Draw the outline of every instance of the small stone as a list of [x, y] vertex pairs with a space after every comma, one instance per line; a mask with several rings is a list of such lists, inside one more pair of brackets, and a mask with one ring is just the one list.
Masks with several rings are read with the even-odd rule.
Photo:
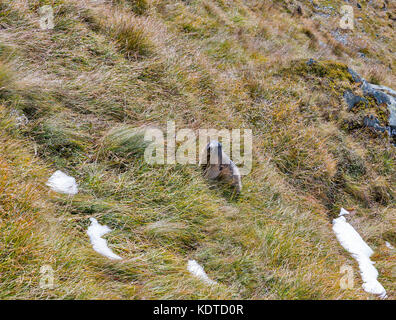
[[387, 104], [387, 105], [391, 103], [390, 98], [387, 94], [379, 90], [375, 89], [372, 85], [365, 81], [364, 80], [362, 87], [364, 95], [368, 95], [374, 97], [378, 105], [379, 104]]
[[352, 91], [348, 90], [346, 90], [343, 95], [345, 100], [348, 105], [348, 111], [351, 111], [358, 103], [362, 102], [366, 104], [369, 102], [366, 99], [352, 93]]
[[363, 122], [366, 127], [370, 127], [375, 129], [376, 130], [381, 132], [385, 132], [386, 130], [386, 128], [382, 127], [378, 119], [372, 115], [368, 116], [365, 116], [363, 120]]
[[309, 66], [313, 66], [312, 65], [317, 63], [314, 59], [310, 58], [307, 62], [306, 64]]
[[353, 69], [349, 68], [347, 70], [351, 75], [353, 79], [354, 82], [357, 83], [362, 82], [362, 79]]

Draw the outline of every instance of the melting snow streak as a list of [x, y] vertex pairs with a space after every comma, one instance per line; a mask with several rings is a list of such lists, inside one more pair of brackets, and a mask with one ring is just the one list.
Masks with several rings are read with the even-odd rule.
[[60, 193], [66, 193], [64, 194], [74, 195], [78, 193], [78, 190], [76, 182], [74, 178], [67, 175], [58, 169], [49, 179], [46, 185], [50, 187], [53, 191]]
[[386, 241], [385, 243], [388, 248], [392, 250], [395, 248], [390, 244], [390, 243]]
[[363, 281], [363, 288], [366, 292], [378, 295], [382, 298], [386, 298], [386, 292], [384, 288], [377, 280], [378, 272], [370, 258], [373, 253], [372, 249], [369, 247], [356, 231], [346, 220], [344, 216], [341, 216], [333, 220], [333, 230], [339, 242], [352, 256], [359, 264], [360, 273]]
[[122, 258], [114, 253], [113, 252], [107, 245], [107, 241], [106, 240], [101, 238], [103, 235], [111, 231], [111, 229], [105, 225], [100, 225], [95, 218], [90, 218], [91, 224], [87, 231], [87, 233], [90, 238], [90, 240], [94, 250], [102, 255], [103, 255], [109, 258], [109, 259], [118, 260], [122, 259]]
[[217, 284], [217, 282], [210, 279], [205, 272], [202, 266], [201, 266], [194, 260], [189, 260], [188, 263], [187, 268], [190, 273], [204, 282], [208, 284], [213, 285]]

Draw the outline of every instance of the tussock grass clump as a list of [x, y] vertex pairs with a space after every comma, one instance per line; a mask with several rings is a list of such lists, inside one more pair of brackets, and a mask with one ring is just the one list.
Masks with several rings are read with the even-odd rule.
[[367, 188], [364, 184], [358, 183], [356, 182], [347, 175], [346, 174], [343, 176], [344, 180], [344, 184], [343, 189], [349, 194], [357, 201], [360, 201], [363, 206], [365, 207], [369, 207], [371, 199], [370, 198], [370, 193], [367, 189]]
[[338, 160], [338, 168], [347, 174], [352, 178], [359, 179], [367, 173], [367, 169], [366, 164], [364, 160], [360, 155], [346, 147], [347, 146], [342, 146], [333, 151], [333, 153]]
[[112, 2], [113, 4], [118, 6], [127, 8], [137, 15], [142, 15], [146, 13], [150, 6], [150, 4], [148, 0], [113, 0]]
[[133, 12], [139, 15], [141, 15], [145, 13], [148, 9], [149, 8], [149, 4], [147, 0], [126, 0], [126, 2], [131, 8]]
[[174, 8], [171, 18], [177, 28], [182, 32], [191, 36], [196, 37], [208, 37], [215, 32], [219, 26], [218, 22], [213, 19], [211, 19], [205, 15], [201, 15], [195, 14], [189, 10], [187, 6], [180, 3]]
[[189, 246], [197, 241], [195, 231], [193, 227], [181, 221], [175, 222], [170, 221], [172, 220], [160, 220], [153, 223], [147, 224], [145, 231], [148, 237], [152, 238], [162, 244], [165, 245], [171, 246], [177, 243], [182, 246]]
[[383, 178], [378, 178], [370, 187], [371, 195], [374, 201], [375, 201], [383, 205], [387, 205], [391, 203], [395, 199], [395, 195], [393, 190], [388, 181], [387, 181]]
[[319, 77], [324, 78], [336, 79], [337, 80], [351, 82], [353, 81], [352, 77], [348, 71], [348, 66], [344, 63], [333, 61], [318, 61], [311, 64], [311, 65], [307, 64], [308, 60], [295, 61], [295, 62], [291, 64], [297, 73], [301, 75], [308, 74], [312, 74]]
[[15, 105], [15, 107], [23, 112], [30, 119], [37, 119], [41, 117], [49, 114], [54, 107], [55, 102], [52, 96], [47, 92], [38, 87], [32, 87], [18, 83], [18, 84], [11, 89], [9, 96], [7, 100], [10, 105]]
[[309, 44], [310, 48], [315, 49], [316, 49], [318, 45], [318, 41], [317, 37], [311, 27], [307, 26], [304, 26], [301, 30], [302, 33], [306, 35], [309, 39]]
[[40, 147], [38, 151], [44, 154], [51, 155], [56, 157], [69, 158], [83, 154], [86, 149], [88, 141], [82, 134], [58, 120], [51, 119], [43, 123], [38, 124], [31, 129], [31, 133]]
[[143, 18], [139, 19], [137, 18], [131, 19], [131, 16], [116, 12], [110, 22], [110, 28], [109, 33], [117, 42], [124, 53], [129, 57], [140, 57], [149, 55], [154, 52], [155, 46], [149, 36], [149, 32], [147, 29], [147, 25]]
[[222, 63], [220, 67], [224, 68], [226, 64], [234, 64], [243, 62], [246, 58], [245, 53], [241, 47], [237, 45], [233, 41], [226, 39], [214, 42], [213, 41], [213, 46], [208, 50], [208, 54], [214, 58]]
[[132, 59], [141, 58], [154, 55], [159, 37], [155, 35], [159, 28], [147, 17], [141, 17], [131, 12], [120, 6], [116, 7], [99, 6], [95, 7], [85, 7], [80, 5], [78, 1], [72, 0], [70, 5], [73, 10], [77, 10], [84, 20], [95, 33], [99, 31], [107, 35], [111, 40], [116, 42], [120, 51], [128, 57]]
[[280, 171], [286, 174], [291, 184], [303, 190], [308, 191], [314, 194], [328, 205], [332, 201], [331, 188], [337, 177], [337, 160], [329, 151], [326, 145], [326, 138], [321, 136], [320, 131], [316, 128], [311, 127], [299, 132], [286, 130], [282, 130], [276, 140], [274, 160]]
[[[36, 116], [41, 115], [48, 111], [52, 98], [47, 92], [38, 87], [23, 81], [18, 81], [14, 74], [15, 71], [8, 65], [13, 63], [14, 53], [11, 52], [12, 49], [6, 46], [0, 46], [0, 99], [2, 99], [2, 104], [9, 107], [23, 111], [27, 116], [28, 118], [32, 118]], [[3, 61], [6, 55], [10, 61], [9, 63], [4, 63]]]
[[23, 18], [23, 13], [19, 12], [14, 6], [6, 1], [1, 1], [0, 4], [0, 23], [3, 28], [8, 28], [8, 27], [22, 24], [25, 22]]
[[143, 155], [146, 148], [150, 143], [150, 142], [144, 140], [145, 130], [147, 128], [137, 128], [132, 126], [124, 125], [126, 126], [121, 126], [111, 129], [105, 136], [102, 143], [101, 150], [102, 153], [110, 152], [112, 154], [116, 156], [124, 158], [126, 160], [131, 157], [139, 157]]

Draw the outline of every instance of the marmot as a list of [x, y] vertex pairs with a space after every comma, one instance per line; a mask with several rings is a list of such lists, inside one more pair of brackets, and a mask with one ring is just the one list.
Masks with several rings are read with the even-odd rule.
[[202, 163], [202, 157], [200, 163], [203, 168], [205, 177], [209, 179], [221, 179], [228, 182], [235, 187], [237, 193], [239, 194], [242, 189], [241, 176], [238, 168], [230, 158], [223, 152], [222, 148], [222, 144], [215, 140], [212, 140], [206, 147], [206, 163]]

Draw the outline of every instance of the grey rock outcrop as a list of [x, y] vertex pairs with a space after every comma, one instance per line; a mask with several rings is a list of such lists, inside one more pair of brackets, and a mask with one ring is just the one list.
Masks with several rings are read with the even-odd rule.
[[369, 103], [368, 102], [367, 99], [361, 97], [352, 93], [352, 91], [348, 90], [346, 91], [345, 91], [343, 96], [346, 101], [346, 102], [348, 105], [348, 111], [351, 111], [355, 106], [361, 102], [362, 102], [365, 104]]
[[[388, 87], [379, 85], [372, 84], [368, 82], [363, 78], [358, 75], [354, 70], [348, 68], [348, 71], [351, 75], [355, 83], [361, 82], [361, 87], [364, 96], [368, 96], [373, 97], [378, 105], [385, 104], [389, 111], [389, 120], [388, 118], [389, 126], [381, 126], [379, 120], [373, 116], [366, 116], [364, 119], [364, 125], [372, 128], [378, 131], [383, 132], [387, 131], [389, 135], [393, 140], [396, 146], [396, 91]], [[348, 105], [348, 112], [358, 103], [362, 101], [368, 103], [366, 99], [353, 94], [351, 91], [348, 90], [344, 92], [344, 97]]]

